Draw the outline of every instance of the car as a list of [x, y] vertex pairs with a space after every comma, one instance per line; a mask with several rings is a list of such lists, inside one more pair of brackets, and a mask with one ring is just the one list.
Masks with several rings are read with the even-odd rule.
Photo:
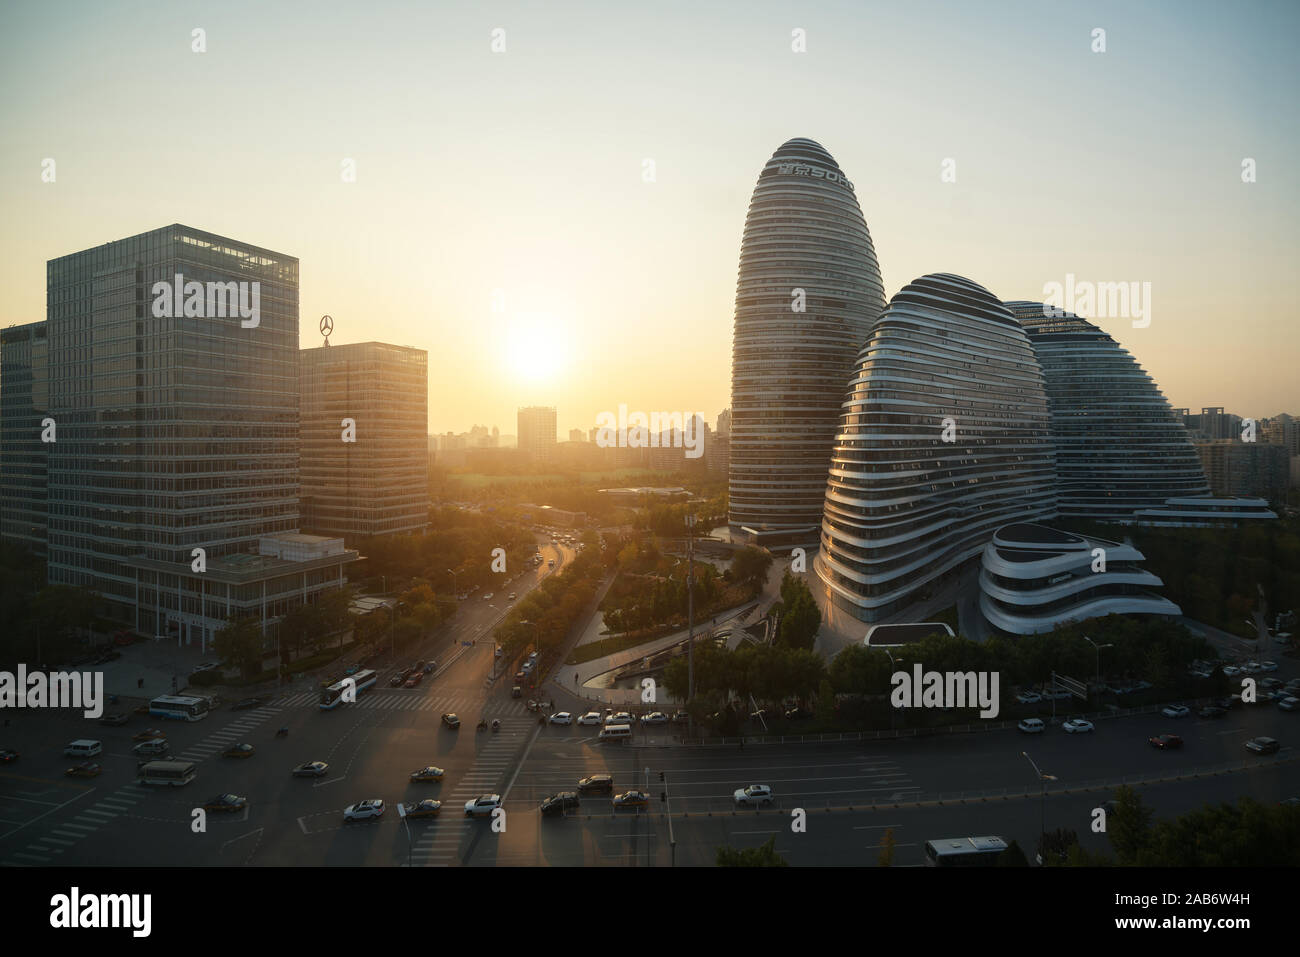
[[1241, 666], [1243, 671], [1249, 674], [1259, 673], [1261, 670], [1261, 665], [1259, 661], [1250, 660]]
[[571, 725], [573, 722], [573, 718], [570, 712], [559, 712], [551, 715], [548, 719], [549, 723], [555, 725]]
[[483, 596], [483, 600], [490, 601], [494, 597], [494, 593], [488, 593]]
[[600, 726], [602, 722], [601, 714], [592, 710], [578, 717], [576, 724], [583, 726]]
[[540, 805], [540, 811], [543, 816], [563, 816], [567, 811], [579, 809], [580, 804], [579, 795], [574, 791], [553, 794], [542, 801]]
[[474, 817], [490, 815], [501, 805], [501, 797], [497, 794], [485, 794], [475, 799], [465, 802], [464, 808], [466, 816]]
[[262, 706], [265, 702], [264, 698], [256, 697], [251, 697], [239, 701], [232, 705], [230, 710], [235, 711], [246, 710], [256, 708]]
[[516, 600], [516, 593], [511, 592], [508, 596], [507, 601], [512, 601]]
[[671, 720], [675, 724], [688, 724], [690, 720], [690, 716], [688, 712], [684, 710], [679, 710], [673, 713]]
[[806, 720], [814, 717], [814, 712], [800, 707], [794, 707], [784, 711], [784, 717], [788, 720]]
[[494, 658], [502, 658], [504, 655], [503, 649], [499, 646], [494, 647]]
[[1228, 714], [1227, 709], [1216, 705], [1208, 705], [1198, 710], [1198, 717], [1212, 719], [1222, 718]]
[[1300, 807], [1300, 796], [1294, 796], [1280, 801], [1278, 805], [1290, 807]]
[[255, 749], [253, 745], [246, 743], [239, 743], [231, 746], [224, 751], [222, 755], [225, 758], [246, 758], [250, 757], [255, 753]]
[[86, 777], [86, 778], [98, 776], [102, 770], [102, 765], [92, 762], [87, 762], [68, 768], [65, 772], [66, 775], [72, 777]]
[[19, 757], [19, 753], [11, 749], [0, 749], [0, 763], [4, 763], [7, 764], [15, 762]]
[[425, 673], [421, 672], [416, 672], [408, 676], [403, 685], [408, 688], [416, 688], [421, 682]]
[[220, 667], [220, 663], [208, 661], [210, 662], [203, 662], [196, 666], [191, 672], [195, 674], [217, 669]]
[[634, 789], [615, 796], [612, 802], [614, 808], [633, 808], [638, 809], [648, 807], [650, 799], [647, 793]]
[[1062, 725], [1062, 729], [1068, 733], [1085, 733], [1095, 731], [1094, 724], [1084, 719], [1078, 718], [1065, 721]]
[[294, 768], [292, 772], [292, 776], [307, 776], [316, 777], [323, 776], [328, 770], [329, 766], [326, 762], [318, 761], [313, 761], [305, 763]]
[[1162, 750], [1171, 749], [1180, 749], [1183, 745], [1183, 741], [1181, 737], [1175, 734], [1165, 733], [1150, 737], [1148, 742], [1154, 747]]
[[1034, 692], [1022, 692], [1016, 696], [1016, 702], [1020, 704], [1032, 704], [1039, 703], [1043, 700], [1041, 694]]
[[431, 660], [424, 665], [423, 672], [425, 674], [430, 674], [436, 671], [439, 663], [435, 660]]
[[606, 793], [613, 794], [614, 780], [611, 774], [595, 774], [582, 779], [577, 783], [577, 789], [580, 794]]
[[1290, 712], [1300, 709], [1300, 697], [1292, 696], [1288, 696], [1278, 701], [1277, 706], [1279, 710]]
[[634, 720], [633, 716], [628, 712], [623, 711], [608, 715], [604, 720], [604, 725], [619, 724], [631, 724]]
[[521, 670], [515, 673], [512, 680], [517, 684], [521, 684], [527, 679], [527, 673]]
[[669, 719], [667, 715], [662, 712], [655, 711], [644, 715], [640, 718], [641, 723], [646, 726], [657, 725], [665, 725], [669, 723]]
[[118, 726], [126, 724], [130, 717], [125, 713], [119, 712], [104, 714], [99, 721], [99, 725], [110, 726]]
[[384, 812], [384, 802], [379, 799], [368, 799], [346, 807], [343, 813], [345, 822], [365, 820], [380, 817]]
[[1035, 718], [1027, 718], [1020, 721], [1017, 726], [1020, 731], [1026, 733], [1041, 733], [1045, 731], [1045, 724], [1041, 719]]
[[414, 818], [435, 817], [439, 815], [441, 806], [441, 802], [433, 799], [427, 799], [414, 803], [404, 805], [405, 815]]
[[1222, 668], [1222, 671], [1225, 676], [1232, 677], [1238, 676], [1243, 673], [1243, 669], [1234, 665], [1227, 665]]
[[429, 766], [413, 772], [410, 774], [410, 781], [415, 782], [442, 781], [445, 773], [443, 769], [433, 766]]
[[134, 735], [133, 740], [138, 741], [159, 740], [166, 739], [166, 734], [159, 730], [150, 728], [142, 731]]
[[555, 562], [552, 558], [551, 560], [548, 560], [547, 564], [549, 568], [554, 568], [555, 566]]
[[511, 692], [511, 697], [516, 699], [522, 697], [522, 687], [516, 684], [512, 687]]
[[406, 682], [406, 676], [405, 672], [398, 672], [389, 679], [389, 687], [400, 687]]
[[1178, 704], [1166, 706], [1161, 713], [1164, 717], [1172, 718], [1181, 718], [1187, 716], [1190, 712], [1190, 707]]
[[248, 803], [246, 798], [230, 793], [217, 795], [203, 805], [204, 811], [215, 812], [237, 812], [247, 807]]
[[1269, 754], [1276, 753], [1280, 747], [1280, 743], [1274, 738], [1264, 736], [1260, 736], [1251, 739], [1245, 743], [1245, 748], [1252, 752], [1262, 754]]
[[454, 713], [444, 713], [441, 717], [441, 723], [446, 727], [453, 730], [458, 730], [461, 723], [460, 718]]
[[426, 662], [423, 660], [418, 660], [408, 671], [408, 676], [414, 674], [418, 673], [422, 675], [425, 671]]
[[1283, 683], [1280, 679], [1273, 677], [1266, 677], [1258, 681], [1258, 687], [1267, 690], [1274, 690], [1282, 687]]
[[742, 789], [736, 790], [733, 795], [734, 802], [740, 806], [759, 806], [771, 804], [774, 798], [771, 787], [766, 785], [751, 785]]

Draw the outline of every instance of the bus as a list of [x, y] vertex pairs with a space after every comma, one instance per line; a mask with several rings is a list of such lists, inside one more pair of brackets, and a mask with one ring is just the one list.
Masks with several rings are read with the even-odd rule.
[[358, 671], [348, 678], [343, 679], [323, 689], [321, 694], [320, 709], [325, 710], [333, 709], [343, 702], [342, 697], [343, 691], [349, 682], [355, 682], [357, 695], [375, 685], [379, 674], [374, 670], [364, 669]]
[[1008, 844], [1003, 838], [996, 836], [975, 837], [931, 840], [926, 842], [924, 848], [926, 861], [929, 866], [947, 867], [952, 866], [993, 866], [999, 855], [1008, 848]]
[[149, 715], [178, 720], [197, 721], [207, 716], [210, 706], [210, 700], [203, 697], [163, 695], [152, 700], [149, 707]]
[[182, 786], [191, 782], [196, 777], [196, 767], [194, 763], [186, 761], [163, 760], [144, 763], [138, 770], [138, 783], [143, 785]]

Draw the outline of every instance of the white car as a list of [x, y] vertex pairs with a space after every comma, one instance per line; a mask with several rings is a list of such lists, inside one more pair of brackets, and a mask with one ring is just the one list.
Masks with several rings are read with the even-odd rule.
[[488, 593], [484, 595], [483, 601], [490, 601], [494, 597], [494, 593]]
[[512, 601], [516, 600], [516, 593], [510, 593], [507, 600]]
[[464, 806], [466, 816], [480, 816], [489, 815], [501, 805], [501, 796], [496, 794], [486, 794], [466, 802]]
[[579, 717], [576, 723], [583, 726], [600, 726], [603, 721], [599, 712], [591, 711]]
[[1095, 730], [1094, 725], [1089, 721], [1082, 719], [1072, 719], [1063, 722], [1062, 727], [1067, 733], [1080, 733], [1091, 732]]
[[1251, 659], [1242, 666], [1242, 670], [1250, 674], [1259, 673], [1262, 669], [1260, 663]]
[[550, 724], [557, 725], [571, 725], [573, 721], [572, 715], [568, 712], [560, 712], [550, 715], [548, 720]]
[[1181, 718], [1187, 716], [1190, 712], [1190, 708], [1182, 705], [1170, 705], [1161, 710], [1162, 715], [1169, 718]]
[[1259, 670], [1262, 672], [1276, 672], [1278, 669], [1278, 665], [1272, 661], [1267, 660], [1259, 663]]
[[1022, 719], [1018, 724], [1019, 730], [1025, 733], [1042, 733], [1045, 729], [1045, 724], [1041, 719], [1035, 718]]
[[1228, 665], [1223, 667], [1222, 671], [1225, 676], [1234, 677], [1243, 673], [1242, 669], [1233, 665]]
[[634, 720], [633, 716], [627, 712], [618, 712], [607, 716], [604, 720], [604, 724], [608, 726], [614, 724], [631, 724]]
[[1015, 697], [1018, 704], [1032, 704], [1041, 702], [1043, 697], [1039, 694], [1034, 692], [1022, 692]]
[[640, 720], [643, 725], [663, 725], [669, 722], [668, 716], [661, 712], [656, 711], [642, 716]]
[[384, 812], [384, 801], [377, 799], [363, 801], [345, 808], [343, 813], [345, 821], [356, 821], [380, 817]]
[[760, 805], [771, 804], [773, 800], [772, 787], [765, 785], [752, 785], [735, 791], [733, 796], [736, 805]]

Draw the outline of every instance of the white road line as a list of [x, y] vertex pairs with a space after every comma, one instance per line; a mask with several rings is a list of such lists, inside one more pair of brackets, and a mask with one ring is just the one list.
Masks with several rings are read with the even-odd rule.
[[[75, 830], [82, 830], [88, 832], [93, 832], [97, 830], [97, 826], [93, 827], [82, 824], [66, 823], [60, 827]], [[58, 833], [57, 831], [53, 833]]]
[[69, 847], [71, 846], [75, 846], [75, 842], [66, 840], [57, 839], [48, 835], [40, 839], [48, 843], [56, 844]]
[[23, 852], [15, 852], [10, 856], [17, 858], [25, 858], [31, 860], [42, 862], [46, 862], [50, 860], [48, 857], [35, 855]]
[[17, 827], [0, 835], [0, 839], [6, 838], [12, 835], [60, 809], [90, 794], [94, 793], [95, 787], [82, 792], [66, 801], [52, 807], [47, 811]]

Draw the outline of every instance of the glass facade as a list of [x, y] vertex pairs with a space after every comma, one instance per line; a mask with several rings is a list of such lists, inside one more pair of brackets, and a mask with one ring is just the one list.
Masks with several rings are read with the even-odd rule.
[[48, 495], [47, 490], [47, 463], [50, 445], [42, 441], [42, 421], [48, 413], [48, 343], [46, 322], [38, 322], [6, 328], [0, 332], [0, 536], [28, 548], [40, 557], [46, 554]]
[[[313, 348], [301, 351], [301, 493], [303, 530], [315, 534], [341, 537], [349, 543], [370, 536], [422, 530], [428, 526], [428, 360], [427, 351], [374, 342]], [[355, 422], [355, 442], [344, 442], [342, 422], [347, 417]]]
[[835, 429], [854, 358], [884, 306], [883, 287], [872, 241], [852, 186], [829, 153], [813, 140], [792, 138], [774, 153], [760, 174], [746, 217], [740, 257], [734, 319], [729, 467], [729, 523], [734, 537], [772, 543], [816, 543]]

